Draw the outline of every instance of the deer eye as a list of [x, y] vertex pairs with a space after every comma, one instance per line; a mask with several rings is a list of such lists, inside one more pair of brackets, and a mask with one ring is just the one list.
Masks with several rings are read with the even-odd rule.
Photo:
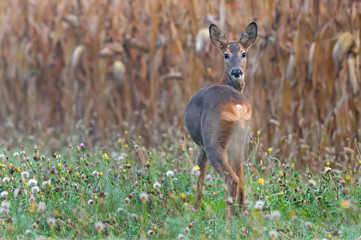
[[245, 58], [246, 57], [246, 53], [244, 53], [246, 52], [242, 53], [242, 57]]
[[230, 58], [229, 57], [229, 56], [226, 52], [224, 55], [225, 60], [226, 59]]

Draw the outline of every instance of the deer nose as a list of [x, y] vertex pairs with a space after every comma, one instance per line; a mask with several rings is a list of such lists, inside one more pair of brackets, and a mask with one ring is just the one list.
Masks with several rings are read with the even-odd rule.
[[231, 74], [234, 78], [238, 78], [242, 76], [243, 74], [242, 70], [240, 69], [232, 69]]

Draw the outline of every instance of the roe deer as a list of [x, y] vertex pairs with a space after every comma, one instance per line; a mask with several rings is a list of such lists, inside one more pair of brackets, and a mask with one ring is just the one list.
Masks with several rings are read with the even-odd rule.
[[197, 184], [197, 191], [194, 201], [194, 207], [198, 210], [202, 201], [201, 193], [202, 194], [208, 158], [211, 164], [223, 178], [228, 188], [229, 197], [226, 196], [227, 215], [233, 215], [235, 210], [232, 203], [237, 201], [241, 212], [245, 207], [245, 193], [243, 175], [243, 167], [244, 149], [246, 142], [248, 131], [248, 123], [251, 117], [252, 112], [250, 103], [247, 98], [241, 94], [245, 85], [245, 73], [247, 58], [246, 54], [249, 47], [255, 42], [257, 35], [257, 24], [252, 21], [241, 34], [240, 40], [236, 41], [228, 41], [225, 35], [220, 28], [213, 24], [209, 28], [210, 38], [212, 42], [224, 55], [225, 74], [219, 84], [204, 88], [198, 91], [192, 98], [187, 105], [185, 113], [185, 123], [189, 134], [195, 143], [198, 145], [199, 151], [197, 159], [197, 164], [200, 168], [200, 175]]

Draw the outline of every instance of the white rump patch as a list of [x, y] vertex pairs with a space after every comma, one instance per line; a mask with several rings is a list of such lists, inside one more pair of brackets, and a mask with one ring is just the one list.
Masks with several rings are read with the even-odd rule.
[[243, 110], [241, 105], [237, 104], [236, 107], [239, 113], [242, 113]]

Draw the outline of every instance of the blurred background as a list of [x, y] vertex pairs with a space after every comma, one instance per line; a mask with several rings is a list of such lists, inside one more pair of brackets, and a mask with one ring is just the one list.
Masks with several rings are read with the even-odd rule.
[[168, 148], [187, 137], [183, 117], [186, 104], [194, 93], [201, 88], [218, 82], [223, 74], [223, 58], [220, 52], [210, 44], [208, 29], [210, 22], [222, 27], [230, 39], [238, 39], [243, 29], [253, 20], [258, 23], [258, 38], [249, 51], [244, 95], [250, 100], [253, 110], [251, 129], [254, 138], [260, 133], [260, 147], [264, 149], [272, 147], [272, 154], [283, 160], [291, 158], [304, 166], [319, 166], [327, 158], [343, 165], [353, 164], [358, 150], [357, 143], [361, 134], [360, 54], [361, 26], [361, 2], [354, 0], [219, 0], [215, 1], [147, 0], [51, 0], [14, 0], [0, 2], [0, 131], [2, 144], [16, 144], [23, 138], [31, 137], [49, 142], [55, 148], [71, 142], [86, 141], [88, 145], [111, 143], [126, 131], [132, 136], [142, 135], [143, 144]]

